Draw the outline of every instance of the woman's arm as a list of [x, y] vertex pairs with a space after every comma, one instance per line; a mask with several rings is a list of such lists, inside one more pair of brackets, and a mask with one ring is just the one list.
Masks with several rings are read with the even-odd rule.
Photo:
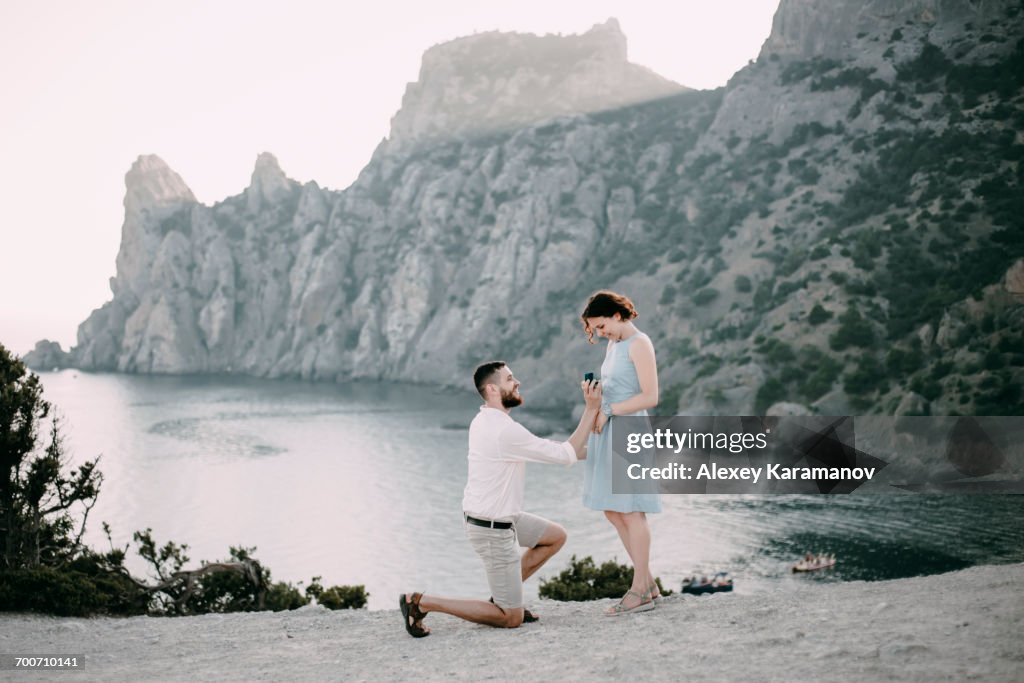
[[612, 415], [625, 415], [656, 407], [659, 400], [659, 391], [655, 353], [653, 345], [647, 336], [638, 339], [630, 345], [629, 355], [635, 366], [641, 390], [640, 393], [625, 400], [611, 405]]

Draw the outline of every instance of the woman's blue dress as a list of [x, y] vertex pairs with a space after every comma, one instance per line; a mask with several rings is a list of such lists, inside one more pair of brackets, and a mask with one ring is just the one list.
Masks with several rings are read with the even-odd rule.
[[[619, 416], [611, 417], [600, 435], [593, 433], [589, 436], [584, 478], [583, 505], [591, 509], [624, 512], [661, 512], [661, 505], [656, 481], [631, 482], [629, 486], [633, 493], [613, 493], [613, 460], [618, 458], [620, 468], [625, 465], [622, 456], [613, 454], [612, 437], [615, 422]], [[630, 337], [618, 342], [609, 340], [605, 359], [601, 367], [601, 378], [604, 400], [609, 403], [618, 403], [637, 395], [641, 390], [635, 366], [629, 356], [629, 348], [636, 339], [646, 335], [638, 331]], [[639, 456], [629, 456], [629, 462], [639, 461], [648, 466], [654, 466], [653, 454], [649, 451]], [[648, 411], [644, 410], [631, 415], [646, 416]]]

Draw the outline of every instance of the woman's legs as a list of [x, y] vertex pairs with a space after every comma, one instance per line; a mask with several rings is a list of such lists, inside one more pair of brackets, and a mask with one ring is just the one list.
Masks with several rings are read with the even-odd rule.
[[[605, 511], [606, 518], [611, 522], [616, 529], [634, 567], [633, 581], [630, 590], [639, 595], [645, 594], [654, 582], [649, 569], [649, 560], [651, 539], [645, 512], [622, 513], [613, 511]], [[641, 602], [637, 597], [627, 595], [623, 600], [625, 607], [632, 607]]]
[[623, 521], [631, 547], [630, 555], [634, 565], [634, 575], [631, 590], [642, 594], [647, 592], [654, 581], [649, 568], [651, 537], [645, 512], [631, 512], [622, 514]]
[[626, 551], [629, 556], [631, 562], [635, 565], [635, 558], [634, 560], [627, 527], [623, 518], [623, 513], [612, 511], [605, 511], [605, 515], [615, 528]]

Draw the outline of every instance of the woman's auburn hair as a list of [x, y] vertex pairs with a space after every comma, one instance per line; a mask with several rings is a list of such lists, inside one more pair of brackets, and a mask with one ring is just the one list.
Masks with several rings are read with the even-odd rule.
[[623, 321], [633, 320], [639, 316], [633, 303], [628, 297], [610, 290], [599, 290], [590, 296], [581, 315], [581, 319], [585, 333], [587, 334], [589, 343], [594, 344], [593, 331], [588, 321], [589, 318], [611, 317], [618, 312]]

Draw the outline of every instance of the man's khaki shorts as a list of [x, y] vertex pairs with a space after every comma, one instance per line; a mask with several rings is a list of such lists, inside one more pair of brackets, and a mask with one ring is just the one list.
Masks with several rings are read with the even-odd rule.
[[536, 546], [551, 522], [543, 518], [523, 511], [513, 519], [513, 527], [509, 529], [493, 529], [465, 523], [467, 536], [472, 546], [483, 562], [492, 596], [496, 605], [505, 609], [514, 609], [523, 607], [523, 587], [519, 552], [517, 547], [532, 548]]

